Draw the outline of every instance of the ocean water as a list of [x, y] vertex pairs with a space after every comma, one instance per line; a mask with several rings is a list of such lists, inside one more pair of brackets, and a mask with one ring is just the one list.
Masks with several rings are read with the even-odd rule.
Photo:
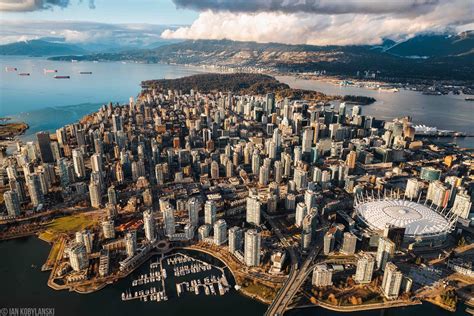
[[[23, 120], [31, 126], [26, 135], [33, 134], [41, 130], [53, 130], [63, 125], [76, 121], [86, 114], [95, 111], [103, 104], [110, 102], [128, 102], [129, 97], [135, 97], [140, 91], [140, 81], [150, 79], [177, 78], [203, 72], [202, 68], [159, 64], [146, 64], [111, 62], [80, 62], [76, 63], [51, 61], [41, 58], [8, 57], [2, 56], [0, 60], [0, 117], [8, 116], [16, 120]], [[54, 79], [54, 75], [69, 75], [71, 79]], [[18, 72], [6, 72], [5, 67], [18, 67]], [[45, 73], [44, 69], [57, 70], [57, 73]], [[91, 70], [91, 75], [78, 73]], [[29, 73], [29, 76], [20, 76], [19, 73]]]

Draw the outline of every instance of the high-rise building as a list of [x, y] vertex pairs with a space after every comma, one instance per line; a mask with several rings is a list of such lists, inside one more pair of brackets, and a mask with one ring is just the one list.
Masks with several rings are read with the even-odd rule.
[[82, 243], [77, 243], [72, 244], [68, 249], [69, 260], [71, 266], [74, 271], [80, 271], [87, 268], [89, 265], [88, 255], [87, 254], [85, 245]]
[[386, 264], [393, 256], [396, 249], [396, 247], [395, 243], [386, 237], [380, 237], [379, 240], [376, 257], [376, 263], [377, 269], [384, 270]]
[[351, 170], [355, 169], [356, 165], [357, 154], [356, 151], [350, 151], [346, 158], [346, 162], [345, 162], [347, 167]]
[[119, 115], [113, 114], [112, 117], [112, 121], [113, 127], [112, 131], [115, 133], [119, 131], [122, 131], [123, 129], [122, 124], [123, 126], [123, 120], [121, 116]]
[[298, 190], [305, 189], [307, 186], [307, 172], [301, 168], [296, 168], [294, 171], [294, 180], [296, 185], [296, 189]]
[[355, 273], [354, 280], [358, 283], [369, 283], [371, 282], [375, 264], [375, 260], [373, 255], [368, 253], [362, 253], [358, 258], [357, 262], [356, 275]]
[[325, 264], [320, 264], [316, 265], [313, 271], [312, 280], [312, 285], [318, 287], [330, 286], [334, 283], [332, 283], [332, 278], [333, 270], [328, 268], [329, 267]]
[[[307, 210], [310, 210], [316, 206], [316, 202], [317, 196], [314, 190], [310, 189], [307, 189], [305, 192], [304, 198], [304, 202], [306, 206]], [[313, 185], [314, 187], [314, 182]]]
[[243, 240], [243, 231], [240, 227], [236, 226], [234, 226], [228, 229], [228, 236], [229, 252], [233, 253], [238, 250], [242, 250]]
[[313, 131], [314, 131], [312, 127], [311, 127], [308, 126], [303, 128], [302, 145], [302, 149], [303, 153], [310, 153], [311, 151], [312, 144], [313, 138]]
[[246, 202], [246, 221], [250, 224], [252, 224], [258, 226], [261, 224], [261, 204], [257, 196], [248, 196]]
[[187, 203], [188, 213], [190, 223], [192, 226], [197, 227], [199, 222], [199, 215], [200, 205], [199, 201], [195, 198], [190, 198]]
[[211, 225], [207, 224], [203, 224], [205, 225], [201, 225], [198, 229], [198, 239], [200, 240], [204, 240], [209, 237], [209, 236], [211, 229]]
[[436, 206], [442, 208], [446, 207], [449, 201], [450, 193], [450, 191], [448, 187], [444, 185], [441, 181], [437, 180], [430, 182], [427, 193], [426, 199], [430, 201]]
[[86, 170], [85, 168], [83, 155], [81, 151], [77, 149], [75, 149], [72, 151], [72, 155], [74, 167], [75, 172], [77, 177], [82, 179], [83, 178], [86, 176]]
[[260, 266], [260, 252], [261, 238], [260, 233], [258, 233], [256, 229], [250, 229], [245, 232], [244, 253], [244, 261], [246, 265], [250, 267], [253, 266]]
[[89, 191], [91, 206], [95, 208], [99, 208], [101, 204], [101, 199], [100, 184], [97, 182], [99, 181], [91, 181], [89, 185]]
[[217, 207], [216, 202], [212, 200], [207, 200], [209, 201], [206, 201], [204, 209], [205, 224], [214, 225], [216, 218]]
[[345, 232], [343, 236], [343, 241], [342, 252], [346, 254], [351, 255], [355, 253], [356, 249], [357, 237], [353, 234], [349, 232]]
[[422, 185], [420, 181], [419, 181], [415, 178], [409, 178], [407, 181], [405, 192], [405, 197], [411, 200], [417, 199], [419, 195], [421, 186]]
[[165, 233], [168, 236], [175, 234], [176, 230], [175, 222], [174, 211], [170, 204], [169, 205], [168, 203], [163, 212]]
[[386, 298], [393, 299], [398, 298], [403, 278], [403, 274], [397, 267], [394, 263], [388, 262], [385, 267], [384, 274], [381, 287], [383, 293]]
[[39, 132], [35, 135], [37, 136], [38, 146], [39, 151], [41, 159], [43, 163], [50, 163], [54, 162], [54, 159], [53, 154], [51, 148], [51, 144], [49, 132]]
[[136, 239], [136, 231], [130, 231], [126, 233], [125, 238], [126, 253], [128, 257], [133, 257], [136, 251], [137, 244]]
[[82, 230], [84, 231], [80, 231], [76, 232], [75, 239], [77, 243], [83, 243], [85, 246], [87, 254], [92, 252], [93, 242], [93, 236], [89, 230]]
[[143, 218], [144, 226], [145, 236], [148, 241], [152, 241], [155, 240], [156, 236], [155, 231], [155, 222], [154, 215], [151, 209], [148, 209], [143, 212]]
[[470, 195], [465, 192], [460, 192], [456, 194], [453, 205], [451, 211], [455, 214], [462, 218], [467, 219], [469, 216], [472, 205], [471, 199]]
[[326, 255], [332, 252], [334, 248], [335, 244], [335, 237], [334, 233], [330, 232], [327, 232], [324, 236], [323, 247], [323, 251], [325, 255]]
[[295, 224], [296, 227], [301, 227], [303, 222], [304, 217], [308, 214], [308, 210], [304, 202], [299, 202], [296, 207]]
[[12, 190], [8, 190], [10, 191], [7, 191], [3, 194], [4, 200], [8, 215], [13, 216], [19, 216], [21, 211], [19, 198], [17, 192]]
[[103, 221], [101, 225], [102, 225], [102, 229], [103, 233], [105, 239], [111, 239], [115, 238], [115, 230], [114, 221], [112, 220], [105, 220], [107, 221]]
[[43, 193], [41, 189], [41, 185], [39, 176], [37, 174], [33, 173], [34, 174], [30, 174], [26, 177], [28, 190], [33, 207], [37, 207], [41, 204], [44, 203], [44, 197]]
[[225, 221], [226, 220], [220, 219], [214, 223], [214, 244], [219, 245], [217, 246], [224, 244], [227, 240], [227, 225]]
[[117, 194], [115, 188], [115, 186], [110, 186], [107, 191], [108, 200], [108, 204], [109, 203], [113, 205], [117, 205]]
[[214, 179], [218, 179], [219, 177], [219, 165], [216, 161], [212, 161], [211, 164], [211, 178]]
[[102, 158], [100, 154], [98, 154], [96, 153], [91, 156], [91, 167], [93, 172], [103, 173], [103, 170]]

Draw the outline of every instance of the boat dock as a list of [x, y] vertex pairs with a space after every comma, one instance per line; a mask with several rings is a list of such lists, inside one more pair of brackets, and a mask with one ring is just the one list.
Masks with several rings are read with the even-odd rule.
[[[193, 293], [198, 296], [203, 293], [206, 295], [224, 295], [231, 289], [225, 275], [224, 269], [201, 260], [193, 258], [182, 253], [177, 253], [170, 255], [161, 257], [154, 262], [150, 262], [149, 267], [149, 272], [132, 279], [131, 288], [138, 288], [135, 290], [127, 289], [121, 296], [122, 301], [136, 300], [137, 299], [144, 302], [159, 302], [168, 300], [165, 281], [168, 275], [167, 269], [173, 270], [173, 280], [175, 282], [177, 297], [181, 297], [185, 293]], [[190, 280], [189, 277], [194, 274], [202, 273], [209, 272], [207, 276], [198, 276]], [[139, 288], [152, 283], [156, 285], [146, 289]], [[180, 280], [176, 280], [185, 277], [188, 279]]]

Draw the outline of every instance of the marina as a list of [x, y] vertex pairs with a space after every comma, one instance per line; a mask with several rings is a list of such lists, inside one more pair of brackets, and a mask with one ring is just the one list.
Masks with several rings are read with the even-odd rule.
[[[155, 261], [150, 262], [149, 267], [149, 272], [132, 278], [131, 287], [121, 294], [122, 301], [139, 300], [143, 302], [159, 302], [168, 300], [167, 287], [176, 288], [176, 297], [179, 298], [188, 293], [196, 295], [224, 295], [231, 289], [225, 274], [224, 269], [201, 260], [192, 257], [182, 253], [177, 253], [159, 258]], [[152, 287], [141, 289], [143, 286], [154, 283]], [[168, 280], [168, 275], [173, 276]], [[168, 273], [172, 271], [172, 275]], [[175, 297], [172, 293], [171, 297]]]

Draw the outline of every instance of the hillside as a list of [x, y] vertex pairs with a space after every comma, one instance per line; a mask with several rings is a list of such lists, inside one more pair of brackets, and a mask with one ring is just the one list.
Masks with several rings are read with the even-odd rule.
[[39, 56], [50, 56], [54, 55], [75, 54], [85, 54], [89, 52], [75, 45], [63, 43], [51, 42], [43, 40], [29, 40], [31, 41], [26, 41], [2, 45], [0, 45], [0, 55], [16, 55]]
[[143, 89], [174, 90], [180, 90], [184, 92], [188, 92], [192, 89], [203, 93], [207, 93], [221, 91], [228, 91], [239, 94], [258, 95], [264, 95], [271, 92], [275, 94], [277, 99], [282, 99], [286, 97], [293, 99], [301, 99], [320, 102], [326, 102], [331, 100], [340, 99], [347, 101], [355, 101], [362, 104], [368, 104], [373, 103], [376, 99], [362, 96], [348, 96], [340, 97], [328, 96], [322, 93], [316, 91], [297, 89], [292, 89], [286, 84], [280, 82], [273, 77], [261, 74], [235, 73], [233, 74], [201, 74], [175, 79], [146, 80], [141, 83]]
[[418, 36], [401, 43], [397, 44], [386, 50], [388, 53], [400, 56], [409, 57], [416, 57], [414, 56], [423, 57], [423, 56], [430, 57], [442, 57], [464, 55], [474, 53], [474, 31], [467, 31], [469, 32], [464, 32], [458, 35], [428, 35]]
[[86, 60], [113, 61], [124, 60], [151, 63], [167, 63], [226, 66], [235, 67], [256, 67], [272, 71], [289, 72], [303, 72], [326, 71], [327, 74], [349, 76], [353, 77], [366, 71], [377, 73], [377, 79], [391, 81], [422, 80], [473, 80], [472, 75], [474, 60], [474, 54], [468, 54], [454, 57], [450, 56], [441, 56], [428, 59], [412, 59], [400, 57], [372, 46], [329, 46], [291, 45], [271, 43], [240, 42], [225, 40], [196, 40], [162, 46], [155, 49], [143, 50], [135, 50], [113, 54], [97, 54], [85, 56], [66, 56], [51, 58], [55, 60], [68, 60], [73, 59]]

